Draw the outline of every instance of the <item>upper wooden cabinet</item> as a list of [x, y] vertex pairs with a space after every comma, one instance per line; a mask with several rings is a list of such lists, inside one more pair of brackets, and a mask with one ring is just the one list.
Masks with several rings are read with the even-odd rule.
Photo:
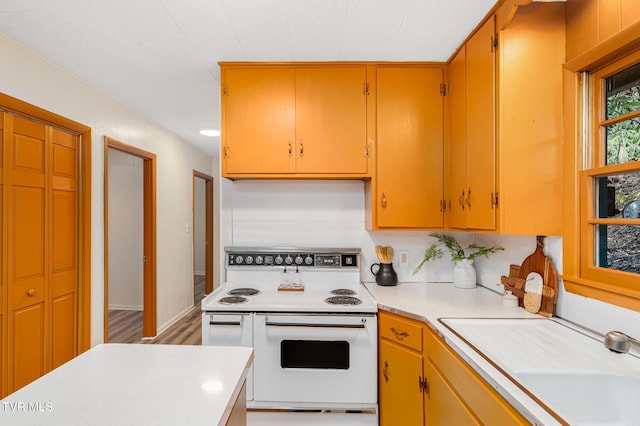
[[377, 133], [376, 172], [371, 195], [372, 229], [399, 228], [443, 228], [443, 222], [443, 127], [444, 99], [442, 95], [444, 70], [442, 66], [379, 66], [376, 71], [376, 99]]
[[367, 123], [367, 74], [364, 66], [333, 68], [296, 68], [296, 173], [366, 174], [368, 169]]
[[295, 141], [295, 70], [291, 68], [265, 68], [240, 68], [222, 69], [223, 82], [222, 95], [223, 110], [222, 144], [223, 174], [248, 174], [295, 173], [295, 158], [293, 154]]
[[450, 228], [489, 231], [513, 235], [559, 235], [561, 231], [561, 217], [559, 210], [561, 201], [562, 97], [562, 65], [564, 61], [564, 3], [532, 3], [509, 14], [509, 21], [496, 20], [493, 16], [484, 23], [449, 64], [450, 96], [447, 101], [449, 116], [447, 162], [447, 204], [449, 208], [447, 222]]
[[492, 17], [479, 29], [461, 49], [450, 63], [449, 72], [450, 79], [448, 104], [449, 112], [447, 204], [449, 208], [449, 227], [457, 229], [494, 230], [496, 225], [496, 186], [495, 127], [495, 23]]
[[363, 65], [304, 66], [300, 65], [258, 65], [222, 64], [222, 175], [229, 178], [326, 177], [360, 178], [369, 176], [369, 150], [367, 138], [367, 67]]
[[523, 235], [560, 235], [562, 231], [562, 162], [563, 128], [562, 122], [563, 64], [565, 60], [565, 3], [533, 3], [519, 7], [512, 20], [499, 32], [498, 117], [498, 159], [499, 229], [502, 234]]

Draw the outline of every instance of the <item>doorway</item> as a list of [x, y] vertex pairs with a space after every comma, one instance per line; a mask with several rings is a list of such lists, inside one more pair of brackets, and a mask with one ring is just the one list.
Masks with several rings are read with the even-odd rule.
[[[155, 154], [130, 146], [109, 137], [105, 137], [105, 188], [104, 193], [105, 215], [104, 235], [105, 247], [104, 308], [104, 342], [110, 341], [110, 332], [114, 331], [109, 323], [118, 320], [121, 336], [123, 341], [131, 341], [131, 334], [135, 328], [136, 314], [142, 307], [142, 317], [141, 338], [153, 338], [156, 334], [156, 168], [156, 158]], [[130, 200], [117, 200], [114, 193], [112, 202], [122, 206], [130, 204], [139, 204], [139, 218], [111, 217], [109, 206], [109, 157], [113, 159], [125, 159], [127, 175], [138, 181], [140, 190], [127, 191]], [[112, 267], [109, 254], [110, 238], [126, 239], [126, 244], [122, 245], [129, 252], [128, 269], [124, 274], [116, 275]], [[109, 307], [127, 308], [117, 310], [128, 314], [110, 318]], [[110, 292], [109, 279], [114, 279], [113, 287], [119, 287], [116, 293]], [[109, 232], [109, 225], [117, 227], [119, 232]], [[131, 182], [132, 189], [136, 187], [137, 182]], [[114, 298], [116, 305], [112, 305], [110, 298]], [[129, 324], [125, 330], [121, 324]]]
[[193, 173], [193, 231], [194, 275], [194, 306], [198, 306], [203, 297], [213, 291], [213, 177], [194, 170]]

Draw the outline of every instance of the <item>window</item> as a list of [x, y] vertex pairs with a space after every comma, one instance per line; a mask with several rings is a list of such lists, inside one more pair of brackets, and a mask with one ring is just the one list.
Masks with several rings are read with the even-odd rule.
[[584, 138], [585, 152], [591, 152], [583, 158], [583, 168], [580, 174], [581, 221], [581, 276], [585, 279], [615, 286], [621, 294], [640, 297], [640, 52], [629, 56], [589, 75], [592, 131], [589, 138]]

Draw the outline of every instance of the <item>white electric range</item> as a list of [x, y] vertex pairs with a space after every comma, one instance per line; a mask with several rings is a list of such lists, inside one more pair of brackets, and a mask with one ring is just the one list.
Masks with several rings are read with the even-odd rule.
[[247, 406], [249, 410], [261, 410], [291, 412], [348, 413], [350, 417], [358, 415], [357, 424], [377, 424], [377, 305], [360, 280], [360, 250], [340, 248], [246, 247], [226, 247], [226, 282], [202, 301], [203, 320], [202, 325], [203, 345], [250, 346], [254, 347], [254, 363], [247, 382]]

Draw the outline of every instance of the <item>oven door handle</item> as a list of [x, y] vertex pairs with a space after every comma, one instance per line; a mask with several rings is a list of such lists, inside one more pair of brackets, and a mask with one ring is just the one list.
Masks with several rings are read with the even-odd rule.
[[209, 323], [209, 325], [222, 325], [235, 326], [239, 326], [243, 324], [239, 321], [218, 321], [210, 320]]
[[269, 321], [265, 322], [265, 326], [283, 327], [292, 327], [315, 328], [331, 328], [354, 329], [364, 329], [366, 325], [362, 324], [325, 324], [317, 323], [319, 324], [309, 323], [292, 323], [270, 322]]

